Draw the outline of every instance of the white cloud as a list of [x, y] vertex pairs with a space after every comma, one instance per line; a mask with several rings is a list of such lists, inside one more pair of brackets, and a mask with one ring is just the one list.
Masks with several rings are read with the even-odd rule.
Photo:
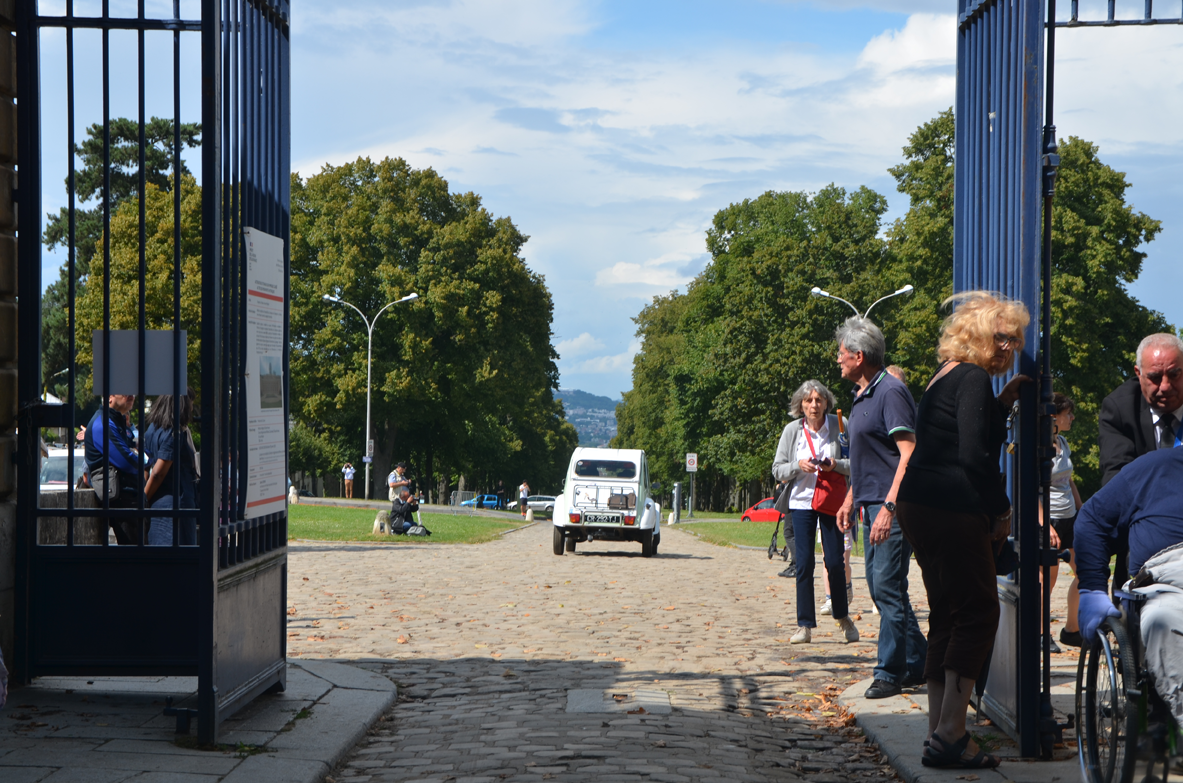
[[563, 368], [564, 374], [576, 375], [587, 374], [626, 374], [631, 372], [633, 359], [641, 348], [641, 340], [633, 339], [623, 353], [592, 358], [577, 363], [568, 368]]
[[[530, 266], [545, 275], [555, 300], [555, 333], [580, 335], [562, 348], [569, 354], [586, 333], [608, 346], [622, 346], [632, 335], [638, 300], [683, 286], [705, 263], [704, 233], [716, 211], [769, 190], [815, 190], [833, 181], [850, 189], [866, 183], [888, 196], [898, 216], [906, 203], [887, 174], [913, 130], [954, 103], [956, 28], [948, 0], [834, 0], [811, 3], [817, 10], [856, 9], [915, 12], [874, 36], [856, 54], [839, 46], [785, 43], [777, 45], [719, 37], [716, 43], [643, 47], [606, 45], [596, 38], [598, 6], [590, 1], [445, 0], [396, 4], [359, 2], [308, 4], [295, 16], [294, 97], [294, 154], [299, 171], [313, 174], [326, 159], [336, 164], [360, 155], [401, 156], [417, 167], [434, 167], [458, 190], [475, 190], [493, 214], [510, 216], [531, 239], [523, 251]], [[1183, 102], [1163, 99], [1178, 92], [1183, 80], [1183, 53], [1176, 28], [1059, 31], [1056, 120], [1062, 135], [1075, 134], [1103, 144], [1102, 155], [1154, 141], [1160, 153], [1183, 133]], [[574, 373], [620, 373], [612, 389], [627, 388], [631, 353], [562, 363], [564, 383]]]
[[606, 347], [604, 343], [587, 332], [584, 332], [575, 338], [561, 341], [554, 346], [561, 358], [570, 357], [575, 357], [601, 350]]

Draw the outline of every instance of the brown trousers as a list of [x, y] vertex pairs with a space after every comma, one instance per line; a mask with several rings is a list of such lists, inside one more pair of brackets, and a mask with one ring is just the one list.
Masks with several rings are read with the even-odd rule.
[[897, 504], [901, 530], [913, 547], [926, 589], [930, 608], [927, 658], [925, 668], [925, 679], [943, 681], [948, 668], [967, 678], [977, 680], [992, 649], [999, 620], [999, 606], [989, 517], [984, 513], [953, 512], [902, 501]]

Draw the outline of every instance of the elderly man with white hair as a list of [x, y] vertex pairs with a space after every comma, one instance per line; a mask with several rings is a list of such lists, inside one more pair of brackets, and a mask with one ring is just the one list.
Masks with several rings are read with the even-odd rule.
[[[1102, 487], [1114, 479], [1123, 468], [1141, 456], [1158, 449], [1173, 448], [1183, 442], [1183, 351], [1183, 342], [1173, 333], [1157, 333], [1145, 337], [1137, 348], [1134, 375], [1104, 399], [1099, 418], [1100, 467], [1102, 471]], [[1128, 547], [1123, 538], [1117, 542], [1115, 553], [1117, 557], [1113, 585], [1120, 586], [1127, 577]]]

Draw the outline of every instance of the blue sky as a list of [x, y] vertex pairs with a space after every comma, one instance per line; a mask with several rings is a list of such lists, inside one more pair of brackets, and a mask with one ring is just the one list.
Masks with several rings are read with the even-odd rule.
[[[654, 295], [682, 289], [707, 261], [704, 233], [717, 210], [768, 190], [815, 190], [831, 182], [850, 188], [867, 185], [888, 196], [893, 219], [907, 207], [888, 174], [910, 132], [954, 101], [955, 0], [631, 0], [296, 0], [293, 12], [293, 165], [304, 177], [361, 155], [405, 157], [414, 167], [433, 167], [458, 191], [476, 191], [493, 214], [510, 217], [531, 238], [523, 253], [530, 267], [545, 276], [555, 301], [554, 329], [563, 386], [615, 397], [631, 386], [631, 359], [638, 347], [631, 319]], [[1179, 206], [1183, 198], [1183, 102], [1177, 99], [1183, 74], [1183, 27], [1067, 31], [1059, 36], [1056, 121], [1061, 135], [1077, 135], [1100, 144], [1103, 160], [1129, 174], [1131, 204], [1165, 223], [1133, 294], [1182, 325]], [[1084, 14], [1103, 12], [1104, 0], [1080, 0]], [[1119, 11], [1135, 13], [1142, 0], [1118, 0]], [[61, 202], [47, 186], [46, 211]]]

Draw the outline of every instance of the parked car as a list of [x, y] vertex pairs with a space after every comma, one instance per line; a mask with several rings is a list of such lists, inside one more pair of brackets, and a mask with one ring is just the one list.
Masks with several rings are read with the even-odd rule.
[[563, 494], [555, 500], [553, 550], [555, 555], [575, 551], [576, 543], [595, 540], [628, 541], [641, 543], [643, 556], [650, 557], [657, 553], [660, 537], [661, 508], [652, 497], [646, 457], [644, 450], [595, 448], [576, 448], [570, 462]]
[[[537, 512], [543, 512], [547, 517], [553, 515], [556, 500], [556, 496], [540, 495], [532, 495], [527, 497], [527, 508], [532, 509]], [[519, 500], [508, 504], [507, 508], [511, 510], [517, 510], [519, 507]]]
[[474, 498], [461, 502], [460, 506], [469, 507], [478, 507], [478, 500], [481, 500], [480, 507], [492, 509], [497, 509], [498, 499], [495, 494], [476, 495]]
[[741, 517], [741, 521], [748, 522], [777, 522], [780, 518], [781, 514], [773, 508], [775, 498], [770, 497], [760, 501], [744, 511]]
[[74, 449], [74, 455], [73, 476], [70, 480], [68, 461], [70, 450], [66, 448], [49, 448], [47, 457], [42, 459], [40, 474], [40, 492], [64, 491], [75, 486], [85, 471], [86, 467], [85, 458], [85, 448]]

